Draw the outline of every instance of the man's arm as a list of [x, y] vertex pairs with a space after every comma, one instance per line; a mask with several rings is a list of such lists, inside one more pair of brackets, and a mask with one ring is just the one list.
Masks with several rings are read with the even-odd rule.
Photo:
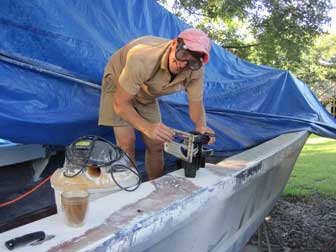
[[204, 108], [203, 103], [202, 101], [190, 101], [189, 104], [189, 114], [191, 119], [194, 123], [195, 125], [195, 129], [200, 129], [206, 127], [206, 121]]
[[117, 89], [114, 96], [115, 98], [113, 104], [115, 112], [132, 126], [140, 131], [144, 134], [151, 139], [163, 142], [171, 141], [174, 134], [172, 130], [163, 124], [159, 123], [154, 124], [149, 122], [140, 116], [134, 108], [132, 104], [132, 100], [134, 99], [134, 95], [130, 94], [119, 85], [117, 85]]
[[[212, 129], [207, 127], [206, 124], [206, 119], [204, 107], [202, 101], [189, 101], [189, 114], [192, 121], [194, 122], [195, 126], [195, 131], [203, 134], [207, 132], [208, 133], [210, 133], [215, 134], [215, 133]], [[215, 141], [215, 137], [211, 137], [209, 143], [210, 144], [214, 143]]]

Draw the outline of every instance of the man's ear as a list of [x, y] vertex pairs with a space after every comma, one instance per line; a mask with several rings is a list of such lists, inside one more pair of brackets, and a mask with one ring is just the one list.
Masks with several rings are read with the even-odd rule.
[[174, 39], [173, 39], [172, 43], [172, 47], [176, 47], [177, 43], [178, 43], [176, 38]]

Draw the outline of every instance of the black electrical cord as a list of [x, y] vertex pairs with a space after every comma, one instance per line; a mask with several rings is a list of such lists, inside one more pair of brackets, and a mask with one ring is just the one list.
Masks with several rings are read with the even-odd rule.
[[[111, 172], [111, 176], [116, 185], [120, 188], [126, 191], [130, 192], [134, 191], [140, 186], [141, 182], [141, 176], [140, 176], [137, 169], [135, 168], [137, 171], [136, 173], [132, 168], [130, 168], [121, 164], [116, 164], [118, 165], [113, 165], [112, 168]], [[138, 183], [134, 186], [132, 186], [124, 187], [119, 184], [114, 176], [115, 171], [120, 168], [123, 169], [127, 169], [136, 175], [139, 179]]]
[[[142, 181], [140, 173], [132, 159], [128, 155], [127, 153], [123, 151], [120, 147], [114, 144], [108, 140], [102, 137], [89, 135], [90, 136], [84, 136], [79, 138], [66, 149], [66, 158], [69, 163], [82, 167], [79, 171], [72, 175], [66, 174], [65, 170], [62, 174], [66, 177], [74, 177], [80, 174], [85, 169], [89, 166], [90, 158], [94, 147], [97, 140], [104, 142], [111, 146], [113, 151], [109, 151], [110, 161], [96, 164], [94, 165], [98, 168], [106, 167], [111, 166], [110, 174], [113, 180], [117, 186], [123, 190], [131, 192], [136, 190], [140, 185]], [[115, 172], [125, 171], [126, 170], [130, 171], [138, 177], [138, 182], [133, 186], [125, 187], [121, 186], [119, 182], [116, 179], [114, 175]], [[89, 150], [84, 160], [79, 160], [72, 155], [74, 146], [79, 142], [85, 140], [91, 140], [92, 142]], [[135, 168], [131, 168], [125, 165], [121, 164], [112, 164], [120, 160], [125, 157]]]
[[[64, 170], [63, 174], [65, 177], [72, 178], [80, 174], [87, 166], [89, 162], [90, 157], [92, 153], [93, 148], [96, 140], [97, 140], [97, 136], [85, 136], [79, 138], [67, 148], [66, 149], [66, 153], [65, 157], [69, 163], [74, 164], [75, 164], [82, 167], [77, 173], [70, 175], [68, 175]], [[79, 160], [74, 159], [73, 153], [73, 149], [76, 144], [77, 143], [84, 140], [88, 140], [88, 139], [92, 141], [92, 143], [90, 147], [89, 153], [86, 157], [85, 161], [79, 164], [79, 163], [76, 162]]]

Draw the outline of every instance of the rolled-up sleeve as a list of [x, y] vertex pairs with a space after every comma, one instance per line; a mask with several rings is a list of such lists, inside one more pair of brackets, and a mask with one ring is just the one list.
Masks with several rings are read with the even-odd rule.
[[119, 83], [122, 88], [130, 94], [135, 95], [138, 93], [141, 86], [144, 82], [146, 79], [146, 70], [141, 56], [135, 51], [130, 50], [127, 56], [126, 63], [119, 77]]

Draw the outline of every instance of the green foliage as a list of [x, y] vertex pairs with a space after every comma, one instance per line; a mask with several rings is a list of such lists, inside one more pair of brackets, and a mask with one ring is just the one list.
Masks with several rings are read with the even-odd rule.
[[289, 181], [285, 189], [285, 195], [306, 196], [317, 192], [326, 195], [336, 198], [336, 189], [335, 185], [336, 179], [335, 165], [336, 161], [336, 141], [332, 139], [323, 138], [315, 135], [312, 135], [308, 140], [303, 149], [296, 163]]
[[[302, 51], [312, 44], [314, 37], [322, 32], [321, 26], [330, 20], [326, 15], [330, 7], [330, 3], [328, 0], [324, 1], [316, 0], [294, 1], [287, 0], [283, 1], [263, 1], [258, 1], [262, 7], [258, 10], [254, 10], [252, 14], [252, 25], [253, 33], [260, 45], [256, 54], [263, 64], [266, 64], [280, 68], [284, 68], [293, 71], [295, 71], [300, 63], [300, 58]], [[260, 10], [265, 14], [260, 16]]]
[[331, 84], [336, 81], [336, 34], [323, 34], [315, 39], [313, 45], [309, 46], [302, 53], [301, 58], [301, 65], [297, 68], [296, 73], [297, 77], [305, 81], [306, 83], [315, 84], [314, 86], [321, 86], [323, 91], [326, 87]]
[[331, 38], [325, 38], [327, 42], [317, 42], [316, 38], [322, 34], [322, 26], [331, 21], [327, 15], [332, 6], [330, 0], [216, 0], [174, 0], [173, 12], [190, 24], [207, 32], [212, 39], [238, 56], [254, 63], [267, 65], [291, 71], [299, 77], [311, 84], [334, 78], [334, 72], [330, 69], [325, 69], [316, 59], [321, 57], [335, 63], [336, 59], [334, 48]]
[[[250, 42], [246, 37], [246, 33], [245, 35], [239, 28], [247, 25], [239, 19], [228, 20], [224, 23], [222, 20], [218, 19], [215, 21], [211, 21], [206, 18], [203, 22], [198, 24], [197, 27], [207, 32], [209, 36], [220, 44], [224, 47], [223, 42], [223, 38], [225, 38], [225, 48], [229, 50], [236, 55], [241, 58], [246, 59], [248, 58], [252, 51], [252, 47], [253, 46], [248, 46], [255, 43], [255, 41], [251, 38]], [[245, 43], [249, 43], [247, 47]]]

